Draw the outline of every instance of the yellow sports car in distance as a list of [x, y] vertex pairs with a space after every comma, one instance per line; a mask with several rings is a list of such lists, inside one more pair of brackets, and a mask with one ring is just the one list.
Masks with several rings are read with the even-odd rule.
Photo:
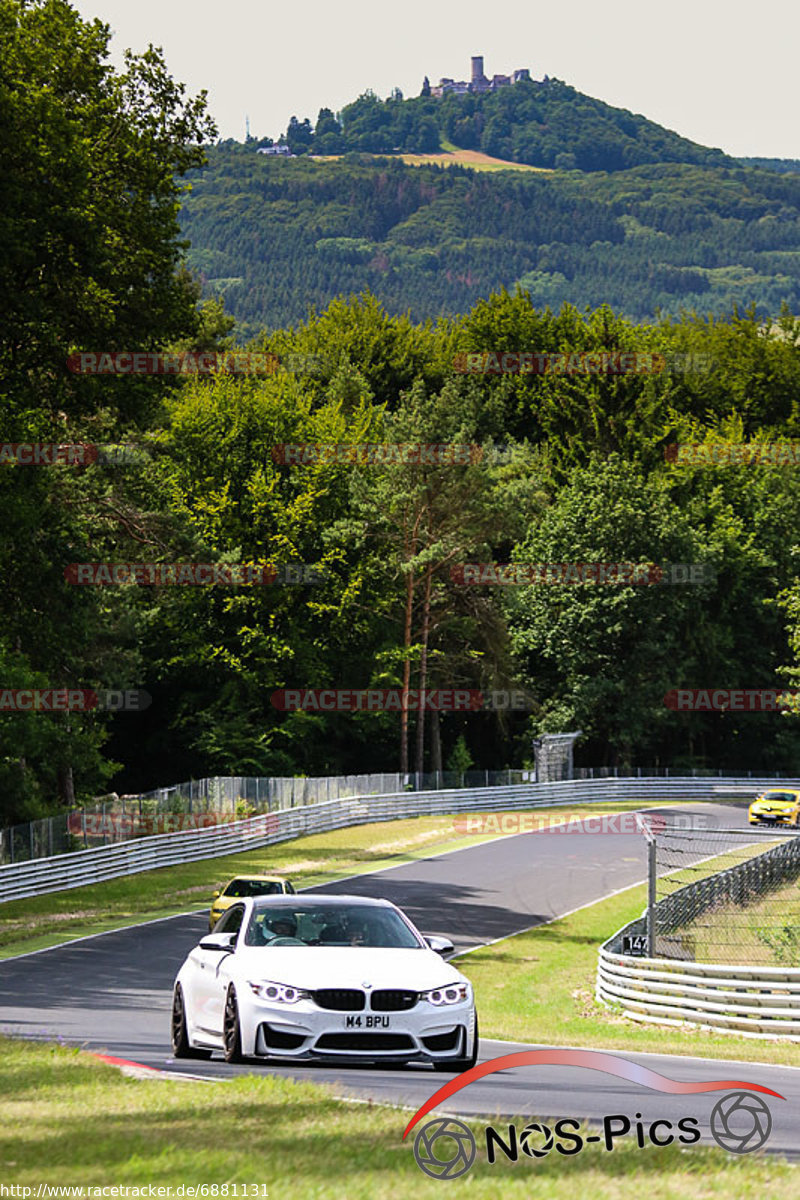
[[237, 899], [275, 894], [295, 894], [295, 890], [291, 882], [277, 876], [255, 875], [241, 875], [232, 879], [220, 890], [215, 891], [212, 896], [212, 904], [209, 914], [209, 929], [212, 930], [223, 913]]
[[749, 824], [754, 825], [763, 823], [797, 826], [800, 813], [800, 791], [775, 789], [766, 791], [759, 795], [749, 806]]

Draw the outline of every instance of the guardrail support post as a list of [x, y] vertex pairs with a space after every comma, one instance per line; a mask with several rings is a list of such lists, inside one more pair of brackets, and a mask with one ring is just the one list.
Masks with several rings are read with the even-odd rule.
[[648, 841], [648, 897], [647, 920], [647, 935], [648, 957], [652, 958], [656, 957], [655, 932], [656, 898], [656, 874], [657, 866], [656, 839], [652, 836]]

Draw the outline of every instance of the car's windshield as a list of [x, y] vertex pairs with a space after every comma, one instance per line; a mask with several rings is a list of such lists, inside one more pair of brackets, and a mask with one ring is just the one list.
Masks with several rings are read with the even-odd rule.
[[279, 882], [272, 880], [257, 880], [235, 879], [229, 883], [224, 892], [225, 897], [246, 897], [280, 893], [284, 890]]
[[769, 801], [792, 802], [795, 800], [795, 794], [788, 792], [775, 791], [766, 793], [761, 799]]
[[357, 946], [379, 948], [423, 948], [423, 944], [400, 916], [390, 908], [344, 905], [333, 907], [320, 906], [296, 907], [289, 904], [253, 910], [245, 935], [245, 944], [249, 946], [289, 945], [306, 946]]

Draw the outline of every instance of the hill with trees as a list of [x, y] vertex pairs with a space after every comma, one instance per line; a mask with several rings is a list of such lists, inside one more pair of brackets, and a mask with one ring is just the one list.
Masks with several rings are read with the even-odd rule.
[[[798, 181], [790, 175], [725, 165], [648, 163], [616, 172], [488, 175], [375, 162], [264, 161], [249, 147], [213, 147], [204, 171], [202, 147], [216, 136], [201, 96], [188, 99], [154, 49], [111, 67], [108, 27], [83, 20], [65, 0], [0, 0], [2, 145], [0, 415], [0, 572], [0, 825], [48, 814], [109, 790], [138, 791], [202, 775], [318, 775], [473, 764], [480, 769], [526, 765], [534, 735], [580, 728], [579, 764], [796, 772], [800, 742], [798, 712], [674, 711], [664, 700], [674, 689], [774, 688], [800, 679], [800, 500], [796, 462], [676, 462], [670, 444], [800, 440], [800, 321], [779, 306], [796, 284]], [[522, 691], [528, 707], [512, 711], [308, 711], [274, 703], [279, 690], [405, 688]], [[703, 581], [684, 586], [469, 584], [458, 564], [703, 563]], [[223, 352], [246, 343], [275, 368], [267, 374], [78, 375], [67, 361], [83, 351]], [[465, 373], [465, 355], [503, 350], [552, 355], [662, 354], [668, 370]], [[716, 302], [746, 276], [767, 312], [634, 320], [623, 313], [678, 294]], [[315, 568], [315, 584], [168, 583], [169, 565]], [[144, 690], [153, 702], [143, 711], [22, 707], [11, 699], [54, 690]], [[185, 177], [195, 182], [181, 218], [206, 281], [252, 316], [251, 342], [214, 297], [203, 302], [184, 265], [177, 211]], [[375, 443], [480, 446], [467, 462], [349, 462]], [[128, 447], [134, 454], [28, 465], [8, 450], [29, 444]], [[76, 587], [77, 564], [140, 564], [139, 580]], [[275, 449], [288, 444], [357, 446], [356, 452], [291, 462]], [[568, 285], [599, 299], [593, 311], [542, 303]], [[367, 278], [373, 293], [326, 300]], [[528, 290], [496, 290], [498, 267]], [[167, 582], [151, 579], [147, 564], [164, 566]]]
[[437, 151], [447, 142], [459, 148], [480, 150], [494, 157], [540, 167], [589, 171], [617, 171], [652, 163], [684, 163], [719, 167], [730, 161], [721, 150], [704, 147], [639, 115], [587, 96], [559, 79], [526, 80], [488, 92], [405, 98], [397, 88], [384, 100], [368, 90], [336, 115], [327, 107], [320, 110], [315, 124], [293, 117], [282, 139], [294, 154], [338, 155], [349, 152], [388, 153], [423, 153]]
[[606, 302], [635, 321], [690, 310], [723, 313], [753, 305], [761, 315], [800, 308], [800, 179], [793, 175], [729, 164], [653, 163], [618, 171], [476, 172], [464, 167], [408, 166], [396, 159], [349, 153], [337, 162], [265, 157], [255, 153], [255, 144], [226, 143], [208, 149], [208, 167], [192, 173], [181, 216], [182, 229], [191, 243], [188, 260], [209, 296], [222, 297], [244, 333], [304, 318], [310, 307], [323, 308], [336, 296], [370, 289], [392, 313], [409, 312], [416, 321], [464, 312], [486, 294], [501, 287], [526, 289], [536, 307], [596, 306]]

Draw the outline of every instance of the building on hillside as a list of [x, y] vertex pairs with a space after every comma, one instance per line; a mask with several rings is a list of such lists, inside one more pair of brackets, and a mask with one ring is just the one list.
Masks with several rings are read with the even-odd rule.
[[279, 144], [268, 147], [259, 148], [257, 151], [258, 154], [274, 156], [276, 155], [292, 157], [293, 156], [288, 145]]
[[495, 74], [490, 81], [484, 73], [484, 56], [473, 56], [471, 60], [471, 77], [469, 81], [457, 81], [448, 77], [442, 77], [437, 86], [430, 87], [430, 96], [439, 97], [448, 94], [480, 94], [492, 91], [524, 81], [530, 81], [530, 71], [526, 68], [515, 70], [511, 75]]

